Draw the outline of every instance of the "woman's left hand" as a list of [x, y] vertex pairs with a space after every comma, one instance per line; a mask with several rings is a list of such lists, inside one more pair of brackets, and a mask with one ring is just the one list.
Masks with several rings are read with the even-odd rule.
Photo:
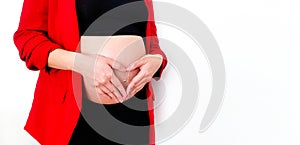
[[162, 64], [163, 58], [161, 55], [157, 54], [147, 54], [136, 61], [130, 65], [127, 69], [127, 71], [131, 71], [137, 69], [139, 69], [140, 70], [136, 76], [132, 79], [127, 87], [126, 91], [127, 97], [123, 100], [126, 100], [131, 97], [133, 96], [144, 87], [146, 83], [150, 82], [153, 76]]

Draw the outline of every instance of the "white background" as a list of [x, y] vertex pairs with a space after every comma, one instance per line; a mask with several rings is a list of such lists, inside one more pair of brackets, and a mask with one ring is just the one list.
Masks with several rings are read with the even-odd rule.
[[[299, 91], [300, 81], [300, 71], [299, 67], [300, 57], [300, 1], [296, 0], [229, 0], [225, 1], [219, 0], [181, 0], [165, 0], [163, 1], [179, 5], [196, 14], [209, 28], [214, 35], [221, 49], [224, 59], [227, 77], [225, 98], [222, 109], [217, 119], [211, 127], [204, 133], [198, 133], [200, 124], [209, 94], [210, 87], [209, 70], [202, 54], [193, 52], [199, 50], [191, 43], [183, 43], [187, 53], [193, 58], [193, 54], [199, 54], [199, 58], [193, 63], [200, 66], [196, 69], [199, 74], [200, 92], [198, 107], [193, 117], [184, 129], [168, 140], [159, 144], [164, 145], [196, 145], [200, 144], [209, 145], [300, 145], [300, 139], [300, 95]], [[23, 130], [30, 108], [38, 72], [28, 71], [24, 63], [19, 59], [18, 52], [12, 41], [12, 35], [17, 28], [22, 4], [22, 0], [0, 1], [0, 16], [1, 20], [0, 35], [0, 64], [1, 68], [0, 83], [1, 87], [0, 116], [0, 145], [33, 145], [38, 144]], [[175, 35], [178, 31], [163, 25], [157, 24], [159, 36], [173, 40], [181, 40], [178, 45], [189, 40], [183, 41], [182, 35]], [[164, 119], [160, 116], [166, 116], [172, 112], [172, 108], [176, 108], [176, 103], [170, 103], [157, 113], [157, 121]], [[172, 75], [176, 78], [169, 66], [166, 72]], [[170, 89], [175, 90], [172, 86], [167, 88], [170, 93]], [[156, 10], [157, 18], [160, 10]], [[167, 100], [172, 100], [170, 94]]]

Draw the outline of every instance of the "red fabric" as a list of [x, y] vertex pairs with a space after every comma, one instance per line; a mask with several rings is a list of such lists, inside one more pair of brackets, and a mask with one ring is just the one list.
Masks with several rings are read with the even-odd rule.
[[[30, 133], [37, 141], [43, 145], [67, 145], [78, 120], [81, 108], [81, 84], [82, 78], [80, 74], [65, 70], [60, 70], [47, 67], [47, 61], [49, 53], [55, 49], [60, 48], [72, 51], [78, 51], [77, 47], [79, 41], [79, 37], [76, 13], [75, 4], [75, 0], [24, 0], [19, 26], [14, 35], [14, 41], [19, 53], [21, 59], [25, 62], [29, 70], [40, 70], [35, 91], [31, 110], [24, 129]], [[167, 59], [163, 51], [161, 51], [157, 37], [153, 11], [152, 0], [144, 0], [147, 6], [149, 12], [146, 36], [153, 36], [146, 39], [146, 48], [148, 53], [153, 54], [162, 54], [164, 59], [161, 67], [158, 72], [159, 78], [167, 63]], [[149, 82], [147, 89], [148, 105], [151, 110], [149, 111], [150, 121], [152, 125], [154, 124], [153, 95], [152, 85]], [[155, 130], [153, 125], [150, 130], [150, 144], [155, 145]]]

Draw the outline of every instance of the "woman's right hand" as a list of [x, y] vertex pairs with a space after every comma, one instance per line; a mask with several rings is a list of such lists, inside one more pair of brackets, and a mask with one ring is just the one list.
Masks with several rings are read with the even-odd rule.
[[127, 95], [125, 90], [119, 79], [115, 76], [113, 69], [120, 71], [126, 71], [126, 68], [120, 63], [108, 57], [101, 55], [78, 54], [75, 58], [73, 68], [77, 72], [78, 72], [82, 75], [84, 79], [85, 87], [88, 99], [94, 102], [102, 104], [112, 104], [116, 103], [123, 102], [123, 98]]

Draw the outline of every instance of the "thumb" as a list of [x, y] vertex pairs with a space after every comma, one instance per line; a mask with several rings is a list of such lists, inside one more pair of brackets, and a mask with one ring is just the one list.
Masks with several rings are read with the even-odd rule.
[[122, 64], [119, 62], [111, 58], [106, 57], [106, 61], [108, 65], [109, 65], [114, 69], [116, 69], [120, 71], [126, 71], [126, 67]]
[[125, 70], [130, 71], [131, 71], [136, 69], [143, 65], [145, 61], [144, 60], [142, 57], [141, 59], [139, 59], [136, 61], [129, 65], [130, 66], [126, 68], [128, 69]]

